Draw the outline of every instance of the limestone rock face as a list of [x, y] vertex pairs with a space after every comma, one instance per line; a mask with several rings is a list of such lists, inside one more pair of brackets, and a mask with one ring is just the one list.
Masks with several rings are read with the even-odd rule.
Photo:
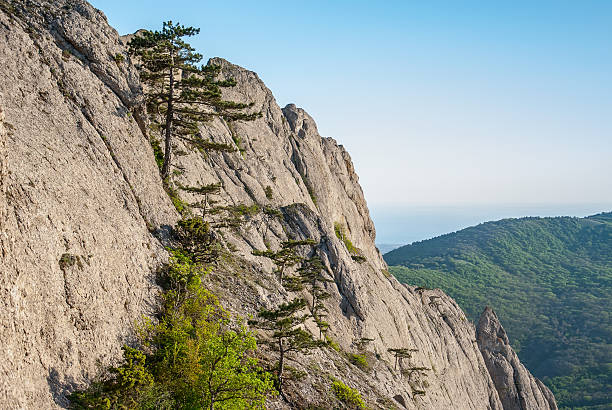
[[[160, 137], [145, 119], [139, 77], [115, 30], [109, 27], [103, 14], [82, 0], [0, 0], [0, 139], [0, 341], [0, 408], [43, 408], [67, 406], [66, 393], [85, 386], [106, 366], [119, 358], [121, 345], [131, 340], [134, 321], [153, 311], [157, 289], [151, 276], [167, 256], [160, 242], [179, 218], [164, 190], [148, 139]], [[241, 256], [241, 262], [214, 273], [207, 279], [229, 308], [243, 317], [296, 296], [282, 288], [267, 259], [251, 255], [254, 249], [277, 248], [283, 240], [313, 238], [317, 243], [316, 251], [329, 269], [328, 300], [329, 337], [337, 343], [337, 349], [323, 349], [290, 364], [307, 375], [301, 380], [290, 381], [288, 395], [299, 405], [339, 406], [328, 386], [331, 375], [360, 391], [371, 408], [450, 409], [502, 409], [507, 392], [499, 393], [476, 340], [476, 330], [453, 300], [440, 291], [403, 286], [390, 276], [375, 244], [375, 231], [350, 155], [333, 139], [320, 137], [314, 119], [293, 104], [280, 109], [271, 93], [255, 73], [217, 58], [209, 63], [222, 66], [222, 76], [234, 78], [238, 85], [226, 91], [227, 99], [252, 102], [261, 119], [230, 124], [218, 119], [200, 127], [201, 138], [236, 146], [237, 152], [202, 152], [176, 140], [172, 183], [188, 188], [221, 182], [223, 188], [214, 198], [218, 206], [258, 205], [261, 210], [275, 210], [248, 216], [240, 228], [220, 231], [229, 247]], [[412, 356], [398, 365], [388, 348], [413, 348]], [[368, 369], [357, 368], [346, 358], [356, 352], [368, 358]], [[203, 199], [184, 190], [180, 196], [192, 205]], [[527, 402], [543, 405], [535, 390], [515, 393], [535, 396]], [[361, 338], [373, 339], [361, 352], [356, 345]], [[285, 408], [284, 402], [271, 401], [269, 408]]]
[[0, 356], [0, 408], [46, 408], [66, 405], [65, 392], [77, 384], [81, 385], [99, 372], [98, 362], [106, 366], [121, 353], [120, 348], [129, 338], [133, 323], [140, 315], [151, 312], [151, 304], [156, 291], [151, 280], [152, 273], [164, 256], [162, 248], [148, 231], [175, 223], [177, 216], [161, 185], [150, 147], [130, 112], [137, 109], [142, 98], [138, 76], [132, 65], [114, 63], [115, 54], [124, 52], [119, 43], [117, 33], [109, 27], [103, 14], [83, 1], [2, 1], [0, 9], [0, 109], [4, 118], [0, 127], [0, 337], [3, 346]]
[[483, 312], [477, 326], [477, 338], [479, 346], [490, 374], [499, 394], [504, 410], [537, 409], [558, 409], [555, 400], [550, 390], [539, 380], [532, 376], [529, 372], [520, 362], [516, 354], [511, 347], [506, 333], [493, 310], [487, 307]]
[[[281, 109], [270, 92], [256, 74], [216, 57], [208, 63], [222, 66], [222, 76], [235, 79], [238, 85], [224, 93], [228, 99], [254, 103], [253, 109], [262, 113], [261, 119], [231, 126], [219, 119], [201, 128], [202, 136], [218, 143], [235, 144], [240, 153], [200, 153], [183, 144], [177, 144], [177, 183], [183, 186], [198, 186], [221, 182], [224, 189], [217, 199], [222, 205], [253, 204], [278, 208], [284, 213], [281, 222], [267, 217], [255, 217], [237, 234], [228, 233], [226, 237], [259, 273], [256, 281], [247, 286], [222, 279], [218, 291], [231, 308], [242, 315], [255, 313], [262, 305], [269, 308], [291, 297], [271, 274], [272, 267], [266, 259], [250, 254], [255, 249], [277, 248], [282, 240], [311, 238], [319, 243], [317, 251], [327, 265], [335, 282], [327, 289], [332, 296], [328, 301], [330, 336], [344, 351], [356, 353], [356, 341], [363, 338], [372, 339], [366, 353], [378, 358], [369, 374], [354, 367], [344, 369], [323, 353], [297, 360], [296, 367], [311, 372], [305, 363], [325, 363], [326, 371], [343, 380], [349, 379], [371, 402], [385, 408], [388, 397], [394, 405], [409, 408], [428, 408], [502, 409], [502, 404], [479, 351], [474, 328], [454, 301], [438, 290], [427, 290], [403, 286], [388, 274], [386, 266], [374, 244], [375, 232], [350, 156], [334, 139], [320, 137], [314, 121], [305, 111], [291, 104]], [[404, 347], [416, 350], [406, 368], [426, 368], [402, 377], [400, 370], [389, 367], [395, 361], [387, 349]], [[296, 401], [310, 398], [309, 404], [320, 405], [324, 400], [320, 393], [308, 390], [308, 382], [296, 386]], [[337, 234], [337, 227], [365, 259], [360, 261]], [[185, 194], [191, 203], [199, 198]]]

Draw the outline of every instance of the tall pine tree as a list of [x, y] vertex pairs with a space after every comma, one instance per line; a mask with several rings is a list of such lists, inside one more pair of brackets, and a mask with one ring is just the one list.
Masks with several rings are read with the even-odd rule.
[[279, 360], [277, 368], [277, 388], [282, 397], [287, 400], [284, 394], [283, 389], [285, 362], [287, 354], [302, 352], [307, 353], [314, 349], [324, 346], [324, 342], [315, 340], [309, 332], [302, 328], [303, 325], [310, 315], [300, 313], [307, 307], [306, 303], [303, 299], [299, 298], [282, 304], [273, 310], [262, 309], [258, 313], [258, 319], [249, 320], [250, 325], [262, 330], [268, 331], [270, 335], [262, 342], [270, 346], [279, 352]]
[[164, 119], [160, 120], [164, 141], [164, 158], [161, 172], [163, 180], [169, 176], [172, 158], [172, 147], [173, 137], [178, 137], [204, 149], [225, 150], [234, 150], [231, 146], [203, 140], [198, 134], [198, 125], [215, 117], [220, 117], [228, 121], [241, 120], [251, 120], [258, 117], [260, 113], [247, 113], [243, 110], [253, 105], [230, 101], [222, 99], [222, 88], [236, 85], [233, 79], [217, 80], [221, 67], [213, 65], [197, 65], [202, 60], [202, 56], [182, 38], [194, 36], [200, 32], [198, 28], [189, 27], [164, 21], [162, 31], [145, 31], [134, 37], [129, 44], [130, 54], [137, 56], [140, 61], [141, 78], [147, 87], [146, 94], [148, 111]]

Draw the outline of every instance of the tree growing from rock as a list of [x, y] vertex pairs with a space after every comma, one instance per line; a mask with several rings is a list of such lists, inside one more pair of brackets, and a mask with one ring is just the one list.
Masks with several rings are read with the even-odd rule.
[[310, 308], [312, 316], [320, 331], [319, 338], [329, 328], [329, 324], [325, 320], [327, 309], [323, 302], [331, 296], [325, 289], [324, 284], [334, 281], [326, 275], [327, 269], [319, 256], [317, 255], [305, 260], [302, 265], [298, 268], [296, 281], [299, 287], [305, 287], [310, 294], [312, 299]]
[[412, 353], [417, 352], [419, 349], [401, 348], [391, 348], [387, 351], [395, 356], [395, 363], [394, 368], [396, 371], [399, 364], [400, 372], [401, 373], [403, 366], [403, 360], [406, 359], [410, 360]]
[[149, 112], [162, 119], [159, 123], [164, 139], [164, 155], [161, 175], [164, 180], [169, 176], [172, 158], [172, 138], [177, 137], [203, 149], [234, 151], [232, 146], [204, 140], [199, 133], [198, 126], [203, 122], [209, 121], [216, 116], [228, 121], [243, 120], [252, 120], [258, 117], [260, 113], [246, 113], [244, 110], [253, 104], [223, 100], [222, 95], [222, 88], [235, 86], [236, 82], [232, 79], [217, 80], [221, 67], [214, 65], [197, 65], [204, 57], [183, 39], [200, 33], [198, 28], [188, 27], [168, 21], [163, 23], [162, 31], [145, 31], [134, 37], [129, 44], [129, 53], [139, 58], [141, 79], [147, 87], [146, 94], [147, 105]]
[[316, 244], [315, 240], [309, 239], [304, 240], [289, 240], [281, 243], [281, 249], [277, 251], [273, 251], [269, 249], [264, 251], [255, 250], [251, 253], [256, 256], [263, 256], [272, 260], [276, 266], [276, 272], [282, 285], [283, 282], [284, 274], [287, 269], [301, 263], [304, 259], [298, 252], [298, 248], [301, 246], [312, 246]]
[[209, 214], [213, 208], [213, 206], [218, 202], [210, 197], [214, 195], [217, 195], [221, 192], [222, 184], [221, 182], [217, 183], [209, 184], [195, 187], [185, 186], [179, 186], [179, 189], [194, 194], [202, 195], [203, 199], [194, 204], [191, 204], [192, 207], [200, 209], [203, 215]]
[[302, 313], [307, 306], [304, 299], [299, 298], [282, 304], [275, 309], [271, 310], [262, 309], [258, 314], [258, 318], [249, 321], [249, 324], [259, 329], [269, 332], [269, 334], [263, 342], [279, 352], [279, 360], [277, 368], [277, 388], [281, 395], [286, 399], [283, 393], [283, 387], [285, 360], [288, 354], [303, 352], [307, 352], [325, 345], [325, 343], [314, 339], [310, 333], [301, 327], [310, 316], [309, 314]]
[[120, 365], [111, 369], [103, 379], [84, 391], [77, 391], [70, 396], [71, 408], [156, 409], [265, 409], [266, 395], [275, 394], [272, 376], [261, 368], [253, 355], [257, 347], [254, 335], [236, 318], [223, 309], [215, 295], [202, 286], [201, 278], [205, 270], [186, 255], [186, 250], [173, 250], [169, 265], [160, 284], [163, 290], [160, 301], [161, 309], [156, 320], [145, 319], [140, 324], [137, 334], [139, 344], [138, 348], [124, 347], [124, 358]]

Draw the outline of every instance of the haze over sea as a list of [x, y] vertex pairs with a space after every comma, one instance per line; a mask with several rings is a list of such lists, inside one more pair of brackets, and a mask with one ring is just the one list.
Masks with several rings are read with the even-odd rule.
[[529, 216], [551, 217], [558, 216], [568, 216], [583, 217], [599, 213], [612, 211], [612, 203], [600, 204], [482, 204], [426, 205], [422, 204], [397, 206], [387, 205], [370, 205], [370, 211], [376, 227], [377, 233], [376, 242], [383, 254], [397, 247], [414, 242], [428, 239], [481, 223], [506, 218], [515, 218]]

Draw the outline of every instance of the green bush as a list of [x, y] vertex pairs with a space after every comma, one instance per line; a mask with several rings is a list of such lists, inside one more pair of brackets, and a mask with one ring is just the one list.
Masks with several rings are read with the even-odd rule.
[[151, 136], [150, 141], [151, 147], [152, 147], [156, 163], [160, 171], [160, 173], [163, 166], [164, 158], [164, 154], [160, 144], [159, 140]]
[[346, 405], [349, 409], [366, 409], [365, 403], [362, 398], [359, 392], [351, 388], [338, 379], [332, 378], [332, 389], [337, 398]]
[[326, 335], [325, 334], [325, 338], [328, 345], [330, 347], [337, 352], [341, 352], [342, 350], [340, 346], [330, 337]]
[[334, 230], [337, 237], [339, 239], [343, 242], [350, 254], [352, 259], [360, 263], [365, 262], [366, 258], [362, 255], [362, 251], [358, 248], [354, 246], [345, 231], [343, 224], [339, 222], [334, 222]]
[[365, 371], [369, 370], [369, 365], [366, 356], [361, 354], [356, 354], [350, 353], [352, 354], [348, 354], [349, 361], [354, 365], [361, 369]]
[[264, 192], [265, 190], [265, 195], [268, 200], [272, 200], [273, 198], [273, 192], [272, 187], [268, 185], [267, 187], [266, 185]]
[[171, 200], [177, 212], [183, 216], [189, 215], [191, 213], [191, 209], [188, 203], [184, 201], [180, 198], [179, 194], [176, 189], [173, 188], [168, 180], [164, 180], [164, 187], [167, 194]]
[[252, 333], [222, 308], [214, 294], [202, 286], [201, 277], [206, 271], [183, 252], [174, 250], [169, 267], [163, 275], [162, 309], [158, 321], [144, 320], [138, 327], [139, 348], [124, 347], [124, 361], [117, 367], [111, 368], [106, 376], [86, 390], [73, 393], [70, 397], [72, 408], [119, 408], [264, 409], [266, 395], [274, 393], [272, 376], [260, 367], [253, 355], [256, 349], [256, 340]]

